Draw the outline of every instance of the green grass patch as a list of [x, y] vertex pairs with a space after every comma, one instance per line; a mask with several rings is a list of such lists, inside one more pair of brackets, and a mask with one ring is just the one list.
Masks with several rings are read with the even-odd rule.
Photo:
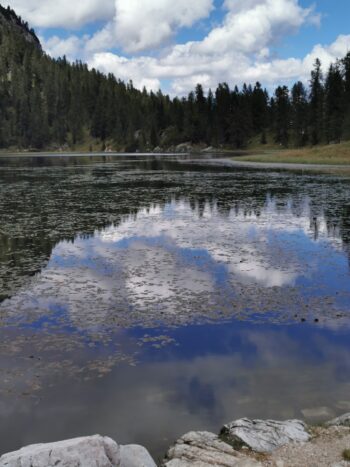
[[265, 151], [259, 154], [243, 156], [235, 159], [241, 161], [280, 163], [284, 163], [335, 165], [350, 165], [350, 142], [344, 142], [344, 143], [322, 146], [308, 147], [297, 149], [287, 149], [271, 151]]
[[342, 454], [343, 459], [346, 461], [350, 461], [350, 449], [345, 449]]

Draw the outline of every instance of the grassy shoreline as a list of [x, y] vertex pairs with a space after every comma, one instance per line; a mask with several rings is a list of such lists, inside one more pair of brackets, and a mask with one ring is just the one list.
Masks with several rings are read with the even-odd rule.
[[259, 153], [233, 158], [233, 160], [251, 162], [274, 163], [297, 164], [310, 164], [333, 165], [350, 165], [350, 142], [345, 142], [343, 143], [324, 146], [308, 147], [297, 149], [285, 149], [270, 151], [266, 151]]

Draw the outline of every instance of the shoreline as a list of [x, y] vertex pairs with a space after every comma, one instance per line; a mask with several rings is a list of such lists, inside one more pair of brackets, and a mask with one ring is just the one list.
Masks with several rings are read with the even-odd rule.
[[[174, 157], [181, 156], [192, 157], [195, 162], [197, 155], [203, 160], [208, 155], [208, 160], [218, 165], [244, 167], [254, 167], [272, 169], [288, 169], [327, 170], [348, 171], [350, 168], [350, 143], [343, 143], [339, 145], [321, 146], [303, 149], [297, 149], [265, 150], [261, 148], [242, 150], [234, 150], [218, 148], [209, 148], [201, 149], [187, 146], [185, 151], [174, 148], [168, 148], [170, 150], [138, 152], [108, 151], [87, 151], [76, 149], [71, 149], [63, 151], [49, 149], [37, 151], [25, 150], [0, 150], [0, 158], [15, 157], [19, 158], [42, 157], [115, 157], [119, 156], [138, 157]], [[210, 158], [216, 156], [215, 160]]]
[[[265, 150], [260, 147], [250, 151], [250, 153], [234, 160], [240, 160], [243, 162], [270, 163], [276, 163], [285, 165], [289, 164], [308, 165], [339, 166], [350, 167], [350, 142], [343, 142], [343, 143], [309, 147], [290, 149]], [[254, 150], [255, 154], [251, 154]]]
[[340, 170], [342, 169], [350, 171], [350, 164], [328, 164], [306, 163], [284, 162], [263, 162], [248, 160], [244, 157], [245, 158], [234, 158], [236, 159], [229, 158], [225, 159], [225, 158], [215, 160], [215, 162], [218, 162], [224, 166], [225, 165], [233, 167], [246, 167], [267, 169], [306, 170]]
[[[228, 467], [342, 467], [350, 466], [350, 412], [318, 426], [311, 426], [300, 420], [290, 420], [284, 421], [240, 419], [223, 426], [218, 435], [204, 431], [190, 432], [181, 437], [171, 446], [158, 467], [211, 467], [217, 466]], [[31, 445], [14, 452], [2, 455], [0, 459], [0, 467], [16, 467], [20, 465], [42, 466], [51, 467], [62, 464], [67, 467], [79, 465], [86, 467], [157, 467], [147, 449], [138, 445], [121, 446], [110, 438], [96, 435], [52, 443]]]

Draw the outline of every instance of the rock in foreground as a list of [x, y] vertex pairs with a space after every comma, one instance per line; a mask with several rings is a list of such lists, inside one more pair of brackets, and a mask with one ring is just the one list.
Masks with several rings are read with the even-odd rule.
[[157, 467], [154, 461], [148, 452], [144, 447], [137, 445], [127, 445], [125, 446], [120, 446], [120, 464], [116, 464], [121, 467]]
[[233, 422], [224, 426], [221, 431], [220, 435], [223, 440], [230, 444], [236, 449], [240, 449], [245, 446], [256, 452], [263, 453], [269, 453], [280, 447], [293, 442], [306, 442], [310, 440], [310, 435], [306, 430], [306, 426], [304, 422], [297, 420], [290, 420], [283, 422], [269, 420], [265, 421], [261, 420], [252, 420], [244, 418]]
[[326, 426], [330, 427], [333, 426], [337, 426], [350, 427], [350, 413], [346, 413], [348, 414], [343, 415], [332, 420], [326, 423]]
[[108, 437], [95, 436], [80, 438], [54, 443], [32, 445], [21, 449], [17, 451], [3, 455], [0, 459], [0, 467], [52, 467], [56, 466], [65, 467], [156, 467], [156, 465], [145, 448], [138, 446], [118, 446], [118, 444]]
[[[296, 420], [289, 420], [285, 422], [241, 419], [224, 426], [219, 436], [208, 432], [190, 432], [183, 436], [170, 448], [162, 465], [164, 467], [306, 467], [344, 467], [350, 463], [344, 453], [350, 448], [350, 413], [330, 421], [323, 426], [309, 427], [310, 435], [302, 421]], [[80, 438], [54, 443], [32, 445], [15, 452], [3, 455], [0, 459], [0, 467], [156, 467], [155, 463], [148, 452], [144, 447], [136, 445], [121, 446], [110, 438], [97, 436]]]
[[220, 440], [218, 436], [212, 433], [206, 432], [190, 432], [182, 437], [176, 442], [175, 446], [169, 449], [166, 460], [164, 462], [164, 467], [208, 467], [212, 466], [229, 467], [260, 467], [260, 463], [243, 455], [236, 451], [228, 444]]

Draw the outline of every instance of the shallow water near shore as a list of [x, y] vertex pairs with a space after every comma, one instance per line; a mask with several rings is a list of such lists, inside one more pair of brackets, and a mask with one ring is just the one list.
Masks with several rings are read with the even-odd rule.
[[0, 453], [36, 442], [44, 442], [97, 433], [110, 436], [121, 443], [143, 443], [158, 459], [175, 439], [191, 429], [218, 431], [223, 423], [243, 416], [267, 418], [304, 418], [315, 423], [350, 410], [350, 269], [350, 178], [324, 173], [223, 165], [206, 155], [201, 158], [170, 156], [80, 156], [0, 157], [0, 373]]

